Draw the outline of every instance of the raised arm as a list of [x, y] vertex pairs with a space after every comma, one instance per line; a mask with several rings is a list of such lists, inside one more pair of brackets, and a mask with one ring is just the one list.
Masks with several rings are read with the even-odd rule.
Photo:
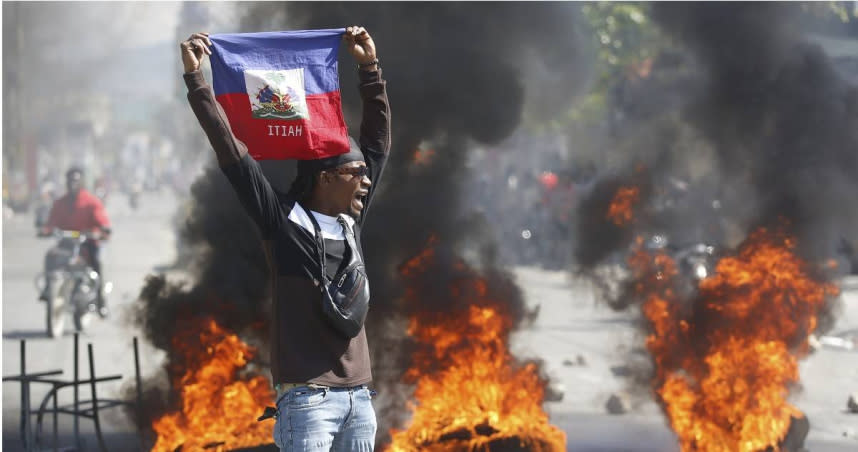
[[370, 172], [369, 176], [372, 184], [369, 190], [362, 214], [358, 221], [362, 223], [368, 211], [383, 172], [391, 146], [391, 116], [386, 89], [386, 82], [382, 77], [382, 71], [380, 67], [376, 49], [373, 39], [363, 27], [353, 26], [347, 28], [344, 38], [348, 49], [357, 62], [360, 82], [359, 90], [363, 105], [362, 117], [359, 141], [365, 160]]
[[209, 33], [195, 33], [180, 44], [185, 73], [184, 79], [188, 88], [187, 98], [202, 128], [206, 134], [216, 154], [219, 165], [235, 190], [244, 208], [261, 230], [264, 239], [268, 239], [276, 231], [283, 220], [283, 213], [276, 195], [258, 164], [248, 153], [246, 145], [234, 136], [225, 113], [215, 98], [210, 86], [206, 82], [200, 69], [200, 64], [205, 55], [211, 55]]
[[360, 84], [359, 89], [363, 104], [363, 114], [360, 129], [360, 142], [362, 149], [383, 154], [389, 153], [391, 143], [390, 136], [390, 111], [386, 91], [386, 81], [383, 80], [376, 49], [373, 39], [363, 27], [348, 27], [344, 37], [348, 49], [358, 64]]
[[211, 55], [211, 42], [208, 37], [208, 33], [196, 33], [180, 44], [184, 68], [185, 72], [183, 76], [188, 89], [187, 98], [200, 124], [207, 136], [217, 156], [218, 162], [222, 168], [238, 162], [247, 152], [246, 145], [236, 138], [232, 132], [224, 111], [215, 98], [200, 69], [201, 62], [205, 55]]

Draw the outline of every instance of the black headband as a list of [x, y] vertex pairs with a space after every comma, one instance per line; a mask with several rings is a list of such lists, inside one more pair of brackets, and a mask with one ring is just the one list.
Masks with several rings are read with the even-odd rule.
[[298, 175], [303, 175], [314, 174], [318, 172], [338, 167], [344, 164], [356, 161], [364, 161], [364, 157], [357, 142], [351, 137], [349, 137], [350, 148], [347, 153], [320, 159], [304, 160], [297, 161], [297, 169]]

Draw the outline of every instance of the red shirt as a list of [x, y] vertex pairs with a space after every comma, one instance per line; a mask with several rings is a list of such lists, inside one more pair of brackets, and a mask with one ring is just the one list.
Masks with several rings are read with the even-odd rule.
[[69, 193], [56, 200], [52, 207], [46, 227], [50, 229], [56, 228], [64, 230], [72, 230], [88, 232], [98, 228], [109, 228], [110, 224], [103, 203], [95, 196], [82, 188], [74, 199]]

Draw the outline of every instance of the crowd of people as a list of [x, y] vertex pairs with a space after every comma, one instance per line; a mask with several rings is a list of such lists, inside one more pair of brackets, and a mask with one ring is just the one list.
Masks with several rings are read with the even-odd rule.
[[192, 159], [180, 154], [169, 138], [156, 138], [147, 133], [130, 133], [122, 145], [113, 153], [98, 143], [80, 152], [41, 148], [34, 151], [36, 165], [30, 170], [19, 168], [4, 168], [3, 187], [3, 199], [4, 217], [9, 218], [16, 215], [33, 215], [37, 227], [44, 223], [49, 206], [63, 194], [65, 172], [74, 164], [86, 170], [84, 181], [89, 189], [103, 202], [107, 202], [109, 197], [118, 195], [127, 197], [132, 209], [143, 192], [165, 191], [180, 196], [187, 194], [189, 187], [207, 160], [195, 154]]
[[473, 174], [470, 184], [464, 189], [466, 205], [474, 206], [493, 228], [504, 261], [514, 265], [533, 265], [551, 269], [568, 268], [571, 262], [576, 208], [579, 201], [591, 187], [597, 174], [594, 165], [573, 165], [568, 161], [565, 140], [562, 136], [532, 136], [524, 132], [520, 132], [499, 145], [473, 152], [469, 156], [469, 165]]

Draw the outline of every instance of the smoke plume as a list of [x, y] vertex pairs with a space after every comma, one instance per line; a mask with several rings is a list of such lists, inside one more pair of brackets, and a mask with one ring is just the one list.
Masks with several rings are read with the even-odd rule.
[[[858, 204], [852, 195], [858, 183], [858, 155], [854, 152], [858, 139], [858, 90], [842, 80], [821, 48], [803, 39], [799, 5], [759, 4], [652, 4], [653, 19], [685, 53], [674, 67], [662, 67], [663, 72], [680, 74], [683, 103], [661, 103], [663, 108], [650, 114], [655, 120], [638, 119], [617, 142], [618, 149], [628, 150], [625, 170], [641, 165], [659, 189], [649, 192], [667, 198], [679, 178], [687, 185], [678, 190], [700, 198], [673, 203], [670, 209], [656, 210], [659, 199], [653, 196], [640, 200], [642, 218], [635, 224], [636, 234], [656, 230], [692, 240], [732, 245], [757, 226], [771, 226], [787, 218], [806, 258], [818, 259], [832, 255], [839, 238], [854, 238]], [[591, 227], [578, 237], [577, 258], [582, 267], [590, 267], [601, 257], [622, 249], [635, 234], [626, 232], [627, 241], [612, 239], [611, 229], [606, 233]], [[579, 213], [583, 223], [596, 221], [610, 200], [597, 190]], [[639, 89], [655, 98], [672, 89], [655, 76]], [[635, 102], [654, 104], [644, 93]], [[664, 222], [664, 214], [681, 221]]]
[[708, 89], [699, 101], [688, 109], [691, 122], [714, 144], [722, 170], [733, 172], [746, 169], [760, 208], [752, 223], [764, 224], [782, 216], [792, 221], [806, 255], [817, 258], [825, 256], [848, 224], [854, 224], [858, 204], [852, 195], [858, 183], [858, 156], [854, 151], [858, 138], [858, 90], [841, 79], [820, 46], [803, 42], [797, 5], [743, 5], [742, 9], [707, 4], [655, 8], [655, 17], [663, 27], [687, 44], [709, 74]]

